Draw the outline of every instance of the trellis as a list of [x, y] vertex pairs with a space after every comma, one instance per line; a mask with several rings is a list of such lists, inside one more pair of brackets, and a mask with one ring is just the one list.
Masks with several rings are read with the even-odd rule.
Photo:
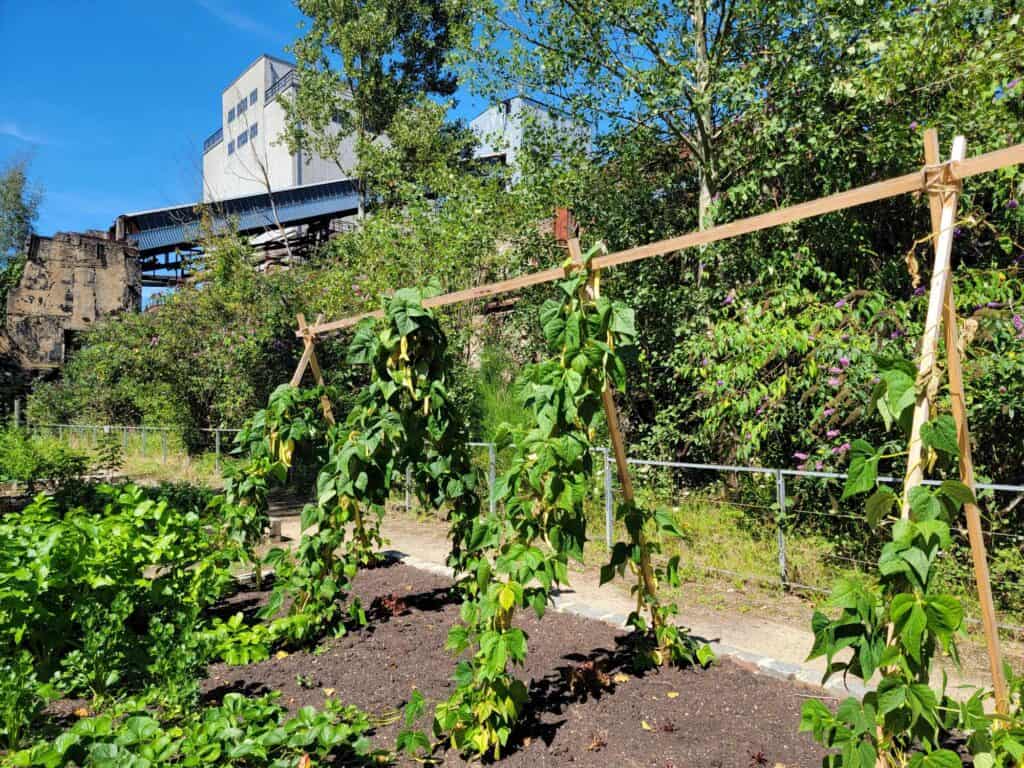
[[[921, 342], [915, 403], [901, 513], [904, 518], [909, 518], [909, 491], [924, 480], [924, 449], [920, 430], [931, 414], [932, 396], [938, 385], [937, 363], [940, 332], [945, 340], [948, 383], [960, 454], [959, 467], [962, 482], [974, 493], [975, 485], [965, 402], [952, 277], [952, 242], [963, 179], [1024, 163], [1024, 143], [966, 159], [966, 139], [960, 135], [954, 139], [949, 160], [941, 162], [937, 132], [930, 128], [924, 135], [924, 164], [919, 171], [730, 223], [592, 258], [590, 265], [594, 277], [603, 269], [673, 253], [911, 193], [927, 195], [931, 219], [934, 256], [926, 320]], [[1000, 649], [986, 551], [978, 506], [972, 503], [964, 506], [997, 712], [1004, 715], [1008, 710], [1008, 696]], [[424, 307], [439, 307], [472, 301], [562, 279], [581, 263], [579, 241], [569, 240], [570, 264], [424, 299]], [[304, 351], [290, 383], [298, 387], [308, 366], [320, 386], [325, 382], [314, 350], [318, 337], [352, 327], [364, 319], [383, 316], [380, 310], [324, 323], [321, 317], [310, 326], [300, 313], [296, 336], [303, 340]], [[618, 474], [626, 500], [632, 501], [633, 491], [619, 419], [610, 386], [605, 388], [602, 398]], [[325, 416], [332, 424], [334, 420], [326, 395], [321, 399]]]

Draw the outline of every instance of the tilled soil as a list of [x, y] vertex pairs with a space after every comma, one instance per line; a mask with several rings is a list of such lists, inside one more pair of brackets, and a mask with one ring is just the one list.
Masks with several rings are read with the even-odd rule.
[[[808, 736], [797, 732], [802, 702], [816, 691], [764, 676], [726, 659], [705, 670], [663, 669], [637, 677], [630, 671], [625, 632], [605, 623], [551, 611], [539, 622], [532, 613], [519, 613], [520, 626], [529, 634], [527, 665], [516, 673], [530, 684], [530, 710], [523, 725], [513, 737], [501, 765], [687, 768], [753, 768], [777, 766], [809, 768], [820, 765], [823, 752]], [[458, 603], [446, 579], [400, 564], [360, 572], [354, 591], [369, 609], [369, 626], [323, 644], [316, 652], [299, 652], [246, 667], [212, 666], [203, 690], [207, 698], [214, 701], [230, 690], [256, 695], [277, 689], [288, 707], [321, 706], [328, 694], [390, 721], [417, 687], [431, 704], [450, 695], [454, 659], [443, 649], [448, 629], [458, 617]], [[373, 737], [380, 748], [392, 748], [401, 723], [381, 725]], [[250, 591], [231, 598], [231, 610], [254, 609], [266, 595]], [[437, 755], [445, 765], [466, 765], [455, 753]], [[594, 666], [601, 674], [586, 674]]]

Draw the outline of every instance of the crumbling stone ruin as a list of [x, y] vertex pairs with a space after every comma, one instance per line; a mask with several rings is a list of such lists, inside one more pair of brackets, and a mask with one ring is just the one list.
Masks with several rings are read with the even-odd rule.
[[4, 328], [0, 332], [0, 360], [5, 367], [17, 367], [31, 376], [61, 367], [74, 346], [76, 333], [87, 329], [100, 318], [123, 312], [140, 310], [142, 281], [137, 249], [130, 243], [112, 240], [102, 233], [57, 233], [52, 238], [33, 235], [28, 242], [26, 263], [20, 282], [8, 295]]

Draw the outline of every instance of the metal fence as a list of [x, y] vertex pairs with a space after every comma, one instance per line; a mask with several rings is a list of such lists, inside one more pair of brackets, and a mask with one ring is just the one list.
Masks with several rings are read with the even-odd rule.
[[[754, 475], [769, 478], [774, 486], [771, 505], [748, 505], [725, 499], [703, 499], [736, 507], [752, 507], [772, 513], [775, 529], [775, 576], [769, 579], [762, 575], [705, 565], [697, 566], [707, 572], [783, 588], [828, 594], [829, 588], [820, 585], [800, 583], [790, 577], [790, 563], [787, 554], [787, 536], [797, 532], [789, 523], [796, 516], [815, 516], [863, 521], [863, 517], [831, 511], [796, 509], [792, 508], [790, 492], [794, 483], [801, 480], [846, 481], [846, 473], [738, 465], [697, 463], [628, 458], [627, 463], [633, 467], [704, 473], [712, 472], [722, 475]], [[129, 451], [130, 437], [134, 436], [143, 456], [151, 455], [157, 441], [162, 461], [168, 463], [169, 437], [180, 435], [176, 428], [159, 426], [56, 424], [32, 424], [25, 427], [34, 432], [47, 432], [61, 439], [76, 440], [80, 444], [97, 446], [100, 434], [120, 434], [125, 453]], [[608, 448], [594, 448], [600, 459], [599, 494], [603, 509], [605, 546], [612, 548], [615, 538], [615, 499], [617, 483], [614, 459]], [[487, 442], [469, 442], [469, 447], [487, 450], [488, 505], [491, 512], [495, 512], [496, 500], [493, 493], [498, 469], [498, 452], [496, 444]], [[210, 428], [199, 431], [211, 435], [215, 466], [220, 470], [227, 443], [239, 429]], [[1024, 485], [978, 482], [975, 489], [982, 492], [1024, 494]], [[1024, 548], [1024, 534], [985, 530], [984, 534], [992, 540], [1007, 541]], [[404, 503], [408, 511], [412, 510], [412, 478], [407, 472]], [[832, 555], [836, 559], [861, 567], [873, 568], [875, 564], [861, 559]], [[890, 476], [880, 476], [878, 481], [898, 486], [903, 479]], [[1024, 627], [1002, 624], [1000, 628], [1024, 634]], [[926, 480], [924, 484], [938, 486], [940, 481]], [[678, 487], [684, 485], [675, 477], [671, 485]], [[966, 528], [953, 528], [957, 532], [966, 534]], [[706, 481], [697, 485], [708, 486]]]

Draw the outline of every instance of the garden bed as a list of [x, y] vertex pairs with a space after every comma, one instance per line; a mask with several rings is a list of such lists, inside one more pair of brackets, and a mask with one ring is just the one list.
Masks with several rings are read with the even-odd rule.
[[[625, 632], [609, 624], [551, 611], [542, 622], [524, 614], [523, 627], [529, 636], [530, 654], [519, 676], [530, 679], [531, 708], [501, 762], [509, 766], [554, 765], [748, 768], [761, 765], [809, 768], [820, 764], [823, 751], [807, 735], [797, 733], [802, 702], [816, 693], [811, 689], [764, 676], [726, 659], [707, 670], [664, 669], [638, 677], [629, 669]], [[417, 687], [431, 704], [451, 694], [453, 661], [444, 648], [448, 629], [458, 616], [458, 600], [449, 593], [450, 580], [399, 563], [359, 573], [354, 590], [368, 610], [368, 627], [328, 641], [315, 652], [300, 652], [245, 667], [212, 666], [203, 694], [213, 702], [231, 690], [255, 695], [276, 689], [289, 708], [322, 704], [328, 694], [360, 707], [386, 722], [378, 728], [374, 737], [380, 747], [391, 747], [402, 724], [393, 717]], [[242, 592], [231, 598], [231, 610], [255, 610], [267, 595], [257, 592]], [[448, 765], [464, 764], [455, 754], [439, 756]]]

